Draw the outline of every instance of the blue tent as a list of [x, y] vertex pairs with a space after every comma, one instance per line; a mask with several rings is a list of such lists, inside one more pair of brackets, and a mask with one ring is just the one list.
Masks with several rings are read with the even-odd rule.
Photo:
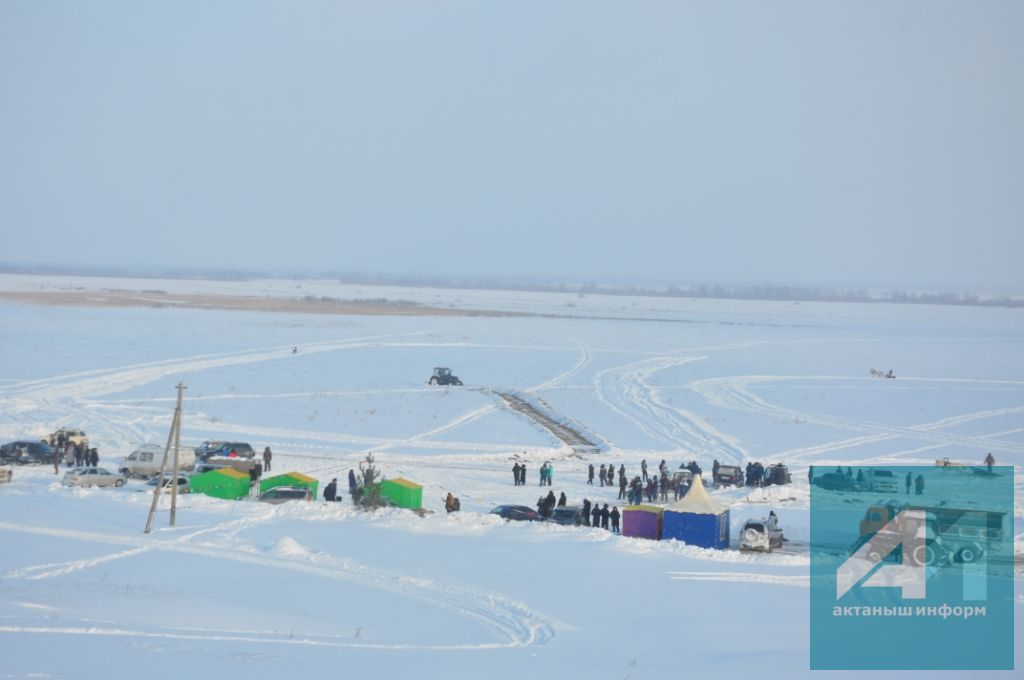
[[662, 532], [662, 540], [675, 539], [691, 545], [708, 548], [724, 549], [729, 547], [730, 514], [728, 508], [721, 505], [710, 497], [704, 487], [700, 476], [696, 476], [690, 489], [681, 500], [667, 507], [663, 515]]

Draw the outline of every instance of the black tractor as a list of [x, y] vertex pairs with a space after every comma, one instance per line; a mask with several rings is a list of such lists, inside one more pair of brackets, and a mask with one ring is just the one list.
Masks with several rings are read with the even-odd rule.
[[456, 376], [452, 374], [450, 369], [446, 367], [435, 367], [433, 373], [428, 382], [432, 385], [449, 385], [462, 386], [463, 384], [461, 380]]

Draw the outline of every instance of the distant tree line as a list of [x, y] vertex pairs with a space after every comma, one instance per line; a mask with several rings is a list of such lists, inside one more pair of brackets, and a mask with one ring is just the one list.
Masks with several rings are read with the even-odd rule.
[[[333, 279], [346, 284], [470, 289], [560, 293], [710, 299], [916, 304], [1024, 308], [1024, 299], [1006, 296], [981, 296], [975, 293], [886, 291], [870, 291], [863, 288], [839, 289], [764, 284], [750, 285], [699, 284], [685, 287], [678, 285], [600, 284], [591, 282], [545, 281], [422, 275], [400, 275], [357, 272], [276, 272], [191, 269], [187, 270], [121, 269], [84, 266], [61, 266], [0, 263], [0, 273], [187, 279], [227, 280], [270, 279], [310, 280]], [[338, 302], [330, 298], [306, 296], [321, 302]], [[374, 302], [389, 304], [387, 300], [382, 299]], [[412, 303], [400, 301], [404, 306]]]

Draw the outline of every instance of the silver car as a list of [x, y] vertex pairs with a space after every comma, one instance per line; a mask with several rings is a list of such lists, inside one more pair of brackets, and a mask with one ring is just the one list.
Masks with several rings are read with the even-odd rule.
[[741, 531], [740, 536], [740, 550], [757, 550], [767, 552], [771, 552], [775, 549], [782, 547], [784, 539], [782, 530], [772, 518], [758, 520], [748, 520]]
[[258, 500], [265, 503], [278, 504], [294, 500], [299, 500], [312, 501], [312, 494], [310, 489], [306, 487], [277, 486], [260, 494]]
[[125, 477], [110, 472], [104, 468], [79, 467], [68, 471], [63, 477], [63, 484], [66, 486], [111, 486], [120, 487], [124, 486], [127, 481]]

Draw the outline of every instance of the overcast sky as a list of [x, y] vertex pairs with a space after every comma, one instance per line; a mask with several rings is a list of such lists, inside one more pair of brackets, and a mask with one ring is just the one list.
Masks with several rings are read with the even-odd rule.
[[0, 262], [260, 269], [358, 270], [366, 272], [518, 277], [969, 287], [1024, 287], [1024, 2], [1004, 2], [776, 2], [434, 1], [298, 2], [57, 2], [0, 1]]

